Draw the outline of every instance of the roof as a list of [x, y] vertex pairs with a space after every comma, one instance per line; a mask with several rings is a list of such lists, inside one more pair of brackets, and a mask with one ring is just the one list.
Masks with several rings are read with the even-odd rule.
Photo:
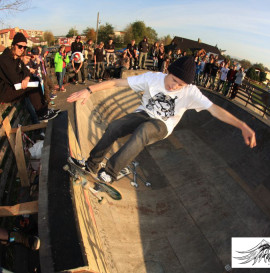
[[1, 45], [0, 46], [0, 52], [3, 52], [4, 51], [6, 47], [5, 47]]
[[6, 33], [10, 31], [10, 29], [2, 29], [1, 31], [0, 29], [0, 34], [2, 34]]
[[[10, 29], [10, 35], [9, 39], [12, 40], [13, 40], [14, 37], [17, 32], [15, 32], [15, 29]], [[27, 38], [28, 40], [29, 36], [25, 30], [21, 29], [20, 30], [19, 32], [23, 33], [26, 38]]]
[[28, 37], [28, 40], [32, 41], [34, 43], [40, 43], [40, 38], [38, 37]]
[[204, 49], [207, 53], [209, 52], [217, 54], [221, 57], [221, 53], [219, 49], [215, 46], [210, 45], [200, 42], [176, 36], [172, 41], [173, 42], [176, 44], [176, 48], [180, 48], [183, 51], [187, 51], [185, 50], [189, 49], [193, 52], [197, 50]]

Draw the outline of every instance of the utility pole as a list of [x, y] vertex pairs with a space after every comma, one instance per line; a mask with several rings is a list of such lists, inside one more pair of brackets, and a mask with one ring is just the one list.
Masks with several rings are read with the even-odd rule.
[[97, 19], [96, 32], [96, 46], [98, 42], [98, 32], [99, 18], [99, 11], [97, 15]]

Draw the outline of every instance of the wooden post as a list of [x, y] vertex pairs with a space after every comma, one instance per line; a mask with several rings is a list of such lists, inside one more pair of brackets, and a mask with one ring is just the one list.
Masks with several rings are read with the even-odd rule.
[[22, 138], [21, 127], [19, 127], [16, 133], [15, 155], [19, 175], [21, 182], [21, 186], [24, 187], [30, 186], [30, 181], [28, 176], [25, 158], [23, 147]]
[[8, 117], [6, 117], [3, 122], [3, 127], [5, 131], [7, 138], [14, 153], [15, 155], [15, 138], [14, 134], [11, 134], [11, 129], [12, 131], [11, 127], [10, 122]]

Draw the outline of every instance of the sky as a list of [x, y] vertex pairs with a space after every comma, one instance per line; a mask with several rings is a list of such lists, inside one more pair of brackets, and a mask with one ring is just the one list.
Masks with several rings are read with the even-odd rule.
[[270, 1], [266, 0], [164, 0], [107, 1], [103, 0], [71, 0], [30, 0], [28, 3], [29, 8], [24, 11], [3, 14], [0, 10], [0, 16], [3, 22], [1, 28], [12, 27], [18, 27], [26, 29], [47, 30], [51, 31], [55, 35], [66, 35], [71, 27], [75, 27], [80, 33], [88, 27], [96, 28], [97, 14], [99, 11], [99, 20], [101, 25], [108, 23], [112, 25], [115, 30], [124, 30], [126, 26], [138, 20], [144, 21], [146, 25], [155, 29], [159, 37], [161, 37], [169, 34], [172, 37], [177, 36], [193, 40], [200, 38], [202, 42], [215, 46], [216, 44], [219, 49], [226, 50], [225, 54], [242, 59], [246, 59], [254, 63], [262, 63], [270, 69]]

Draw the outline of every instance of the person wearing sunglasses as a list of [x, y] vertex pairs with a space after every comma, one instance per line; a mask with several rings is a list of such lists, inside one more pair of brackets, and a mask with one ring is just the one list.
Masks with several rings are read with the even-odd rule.
[[[3, 53], [0, 57], [0, 102], [5, 103], [12, 103], [28, 97], [36, 112], [38, 116], [40, 121], [46, 121], [53, 118], [57, 116], [57, 113], [52, 110], [48, 109], [48, 104], [45, 102], [40, 85], [37, 87], [31, 88], [27, 87], [30, 80], [31, 74], [29, 70], [25, 65], [21, 59], [21, 56], [23, 56], [27, 47], [27, 40], [23, 33], [18, 32], [15, 35], [12, 42], [11, 48], [6, 48]], [[16, 90], [14, 85], [21, 82], [21, 89]]]

